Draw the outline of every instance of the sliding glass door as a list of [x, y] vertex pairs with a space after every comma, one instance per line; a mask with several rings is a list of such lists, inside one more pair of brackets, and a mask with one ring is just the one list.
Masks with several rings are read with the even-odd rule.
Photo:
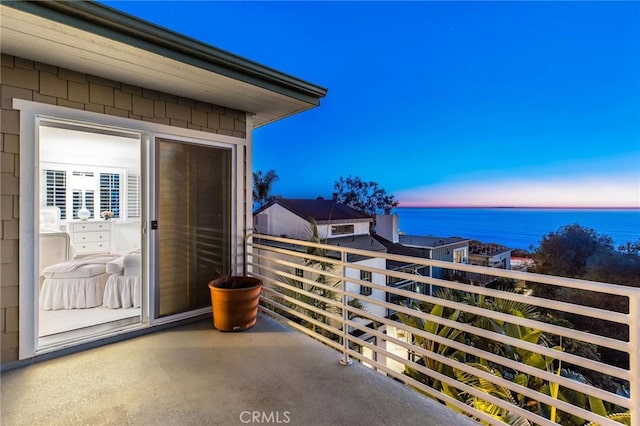
[[158, 274], [155, 311], [159, 317], [177, 314], [208, 306], [210, 299], [207, 283], [222, 273], [229, 273], [231, 256], [232, 196], [232, 150], [228, 148], [162, 139], [156, 139], [157, 222], [152, 224], [152, 229], [157, 228], [159, 253], [157, 270]]
[[37, 199], [38, 281], [33, 283], [36, 311], [38, 347], [42, 348], [65, 344], [140, 323], [142, 316], [142, 293], [144, 272], [142, 268], [141, 197], [141, 133], [78, 123], [43, 119], [38, 126], [38, 140]]

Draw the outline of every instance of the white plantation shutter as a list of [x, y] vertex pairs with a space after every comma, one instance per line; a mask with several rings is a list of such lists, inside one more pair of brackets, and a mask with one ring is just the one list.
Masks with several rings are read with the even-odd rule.
[[59, 208], [61, 215], [60, 219], [64, 220], [67, 216], [66, 201], [66, 171], [49, 169], [44, 169], [42, 175], [44, 187], [42, 205], [45, 206], [55, 206]]
[[100, 210], [103, 211], [108, 210], [114, 212], [114, 218], [120, 218], [120, 175], [116, 173], [100, 173]]
[[84, 203], [87, 209], [91, 212], [90, 219], [99, 219], [102, 211], [109, 210], [113, 212], [115, 218], [140, 219], [142, 211], [142, 205], [141, 178], [139, 170], [105, 169], [92, 171], [80, 170], [68, 166], [50, 167], [42, 169], [40, 206], [55, 206], [59, 208], [61, 213], [60, 220], [78, 220], [77, 213], [82, 206], [82, 193], [85, 197]]
[[126, 178], [126, 189], [127, 193], [126, 198], [126, 210], [127, 218], [141, 218], [141, 182], [139, 173], [132, 171], [127, 171]]

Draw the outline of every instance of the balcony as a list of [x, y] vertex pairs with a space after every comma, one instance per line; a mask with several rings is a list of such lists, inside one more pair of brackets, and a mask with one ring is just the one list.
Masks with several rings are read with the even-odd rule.
[[[210, 319], [2, 373], [2, 424], [215, 424], [280, 423], [303, 424], [428, 424], [432, 425], [497, 424], [504, 420], [524, 425], [581, 424], [620, 425], [607, 416], [615, 412], [631, 412], [631, 425], [639, 425], [638, 406], [640, 327], [640, 290], [622, 286], [386, 254], [255, 234], [247, 239], [247, 268], [264, 282], [259, 325], [243, 333], [221, 333], [213, 330]], [[612, 311], [456, 282], [417, 273], [435, 268], [487, 275], [519, 286], [530, 283], [595, 292], [608, 299], [625, 299], [628, 313]], [[629, 338], [623, 341], [592, 332], [580, 331], [527, 314], [516, 314], [511, 307], [520, 305], [600, 319], [627, 327]], [[628, 365], [613, 365], [562, 349], [570, 341], [591, 344], [619, 354]], [[591, 372], [606, 376], [630, 394], [594, 386], [583, 379]], [[466, 299], [441, 297], [446, 291], [466, 294]], [[387, 271], [387, 261], [409, 265]]]
[[[333, 348], [340, 353], [344, 364], [355, 361], [383, 375], [390, 377], [472, 419], [490, 424], [576, 424], [620, 425], [614, 419], [626, 419], [633, 425], [640, 425], [640, 364], [640, 289], [616, 285], [455, 263], [408, 257], [261, 235], [248, 238], [248, 266], [252, 274], [264, 280], [263, 312]], [[618, 303], [619, 311], [599, 309], [585, 304], [568, 303], [532, 294], [531, 288], [565, 289], [592, 294]], [[457, 273], [476, 274], [512, 287], [513, 291], [471, 285], [453, 281]], [[566, 315], [600, 321], [607, 326], [594, 330], [577, 330], [561, 318]], [[605, 362], [575, 347], [598, 349], [614, 355], [615, 362]], [[420, 268], [424, 270], [444, 270], [439, 278], [409, 273]], [[608, 326], [618, 327], [628, 338], [613, 338], [605, 331]], [[410, 268], [386, 269], [387, 262], [407, 264]], [[596, 380], [606, 376], [606, 387]], [[421, 293], [410, 289], [429, 289]]]
[[361, 365], [341, 366], [337, 352], [261, 314], [256, 327], [241, 333], [224, 333], [214, 330], [209, 319], [8, 371], [2, 374], [0, 425], [12, 425], [213, 425], [274, 424], [308, 425], [389, 424], [446, 426], [476, 424], [434, 401], [427, 400], [412, 390]]

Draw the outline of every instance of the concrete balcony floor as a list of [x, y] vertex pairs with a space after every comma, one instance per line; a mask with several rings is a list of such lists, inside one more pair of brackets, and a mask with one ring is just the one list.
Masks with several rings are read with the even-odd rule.
[[260, 423], [302, 425], [476, 425], [472, 421], [417, 393], [396, 381], [373, 372], [357, 363], [347, 367], [339, 365], [339, 353], [290, 328], [262, 315], [253, 329], [238, 333], [222, 333], [213, 329], [210, 320], [197, 322], [4, 372], [1, 383], [1, 425], [91, 424], [136, 425], [236, 425]]

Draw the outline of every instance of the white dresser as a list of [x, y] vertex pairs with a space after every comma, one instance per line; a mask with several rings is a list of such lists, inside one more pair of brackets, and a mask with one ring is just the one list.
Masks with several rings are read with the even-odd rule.
[[111, 221], [99, 220], [97, 221], [74, 221], [69, 223], [68, 232], [70, 234], [72, 246], [74, 247], [76, 256], [80, 255], [100, 253], [109, 253], [111, 250]]

